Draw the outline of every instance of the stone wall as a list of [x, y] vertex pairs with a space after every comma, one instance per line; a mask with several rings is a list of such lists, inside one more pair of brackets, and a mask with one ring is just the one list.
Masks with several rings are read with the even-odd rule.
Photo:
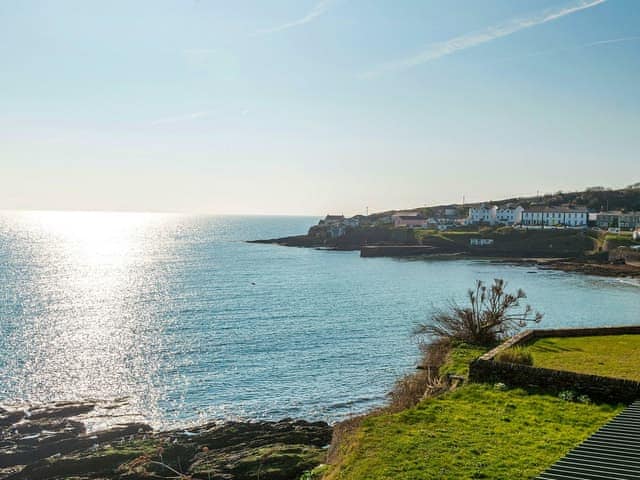
[[538, 338], [551, 337], [601, 336], [609, 335], [640, 334], [640, 325], [634, 326], [591, 328], [530, 330], [525, 331], [515, 336], [470, 364], [469, 380], [476, 382], [504, 383], [510, 386], [529, 388], [539, 388], [556, 393], [565, 390], [572, 390], [579, 394], [585, 394], [595, 401], [630, 403], [640, 398], [640, 382], [635, 381], [542, 368], [527, 365], [499, 362], [495, 360], [496, 355], [507, 348], [528, 343]]

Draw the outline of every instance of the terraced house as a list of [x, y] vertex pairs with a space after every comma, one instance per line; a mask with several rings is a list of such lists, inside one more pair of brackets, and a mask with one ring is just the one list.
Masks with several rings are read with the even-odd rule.
[[483, 205], [485, 204], [475, 207], [470, 207], [468, 216], [467, 223], [472, 224], [480, 224], [480, 223], [493, 225], [497, 223], [500, 224], [509, 225], [520, 224], [522, 217], [522, 213], [524, 210], [521, 206], [515, 205], [505, 205], [500, 207], [493, 205]]
[[532, 207], [525, 209], [522, 213], [522, 226], [564, 226], [571, 227], [586, 228], [588, 223], [588, 211], [584, 208], [558, 207]]
[[598, 227], [606, 229], [609, 228], [619, 228], [622, 230], [633, 230], [640, 227], [640, 212], [632, 212], [610, 211], [608, 212], [604, 212], [598, 213], [596, 222]]
[[521, 223], [522, 219], [522, 215], [524, 208], [518, 205], [505, 205], [507, 206], [498, 207], [496, 211], [496, 220], [500, 223], [508, 225], [512, 225]]
[[476, 224], [483, 223], [492, 225], [496, 223], [497, 215], [497, 207], [494, 205], [488, 205], [482, 204], [482, 205], [470, 207], [468, 217], [468, 223], [472, 224]]

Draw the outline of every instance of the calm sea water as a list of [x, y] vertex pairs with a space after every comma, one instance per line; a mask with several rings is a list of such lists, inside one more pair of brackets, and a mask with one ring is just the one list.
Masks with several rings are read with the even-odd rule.
[[544, 327], [635, 323], [639, 320], [640, 288], [636, 283], [476, 261], [412, 261], [388, 259], [360, 259], [357, 252], [334, 252], [243, 243], [247, 240], [303, 233], [317, 218], [196, 216], [120, 213], [0, 213], [0, 402], [127, 397], [131, 405], [157, 427], [210, 419], [303, 417], [333, 421], [382, 403], [395, 378], [414, 368], [418, 352], [410, 333], [416, 323], [427, 320], [429, 313], [452, 298], [461, 299], [476, 279], [505, 278], [511, 286], [525, 289], [533, 306], [545, 313]]

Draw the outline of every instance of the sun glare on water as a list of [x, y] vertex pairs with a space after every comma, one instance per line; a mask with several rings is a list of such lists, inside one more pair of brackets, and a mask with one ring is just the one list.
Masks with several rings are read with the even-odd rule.
[[[148, 299], [164, 300], [163, 274], [151, 266], [151, 258], [159, 252], [161, 228], [167, 217], [159, 214], [73, 212], [29, 212], [17, 214], [15, 235], [29, 235], [28, 251], [14, 253], [22, 257], [11, 261], [12, 265], [28, 264], [35, 267], [23, 278], [17, 266], [11, 274], [16, 276], [21, 289], [6, 294], [23, 296], [28, 321], [13, 325], [8, 317], [3, 323], [12, 342], [22, 342], [22, 353], [7, 361], [18, 362], [25, 373], [12, 396], [28, 400], [111, 399], [115, 397], [129, 397], [132, 409], [148, 412], [156, 409], [158, 391], [151, 388], [154, 383], [154, 348], [158, 347], [150, 338], [158, 338], [159, 323], [154, 316], [153, 302]], [[140, 385], [150, 385], [147, 392], [136, 391]], [[54, 283], [45, 279], [56, 278]]]

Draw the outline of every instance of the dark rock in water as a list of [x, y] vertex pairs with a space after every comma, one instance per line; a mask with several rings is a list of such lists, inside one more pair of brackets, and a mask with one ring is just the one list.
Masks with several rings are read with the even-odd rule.
[[0, 428], [5, 428], [3, 427], [9, 426], [21, 420], [25, 417], [25, 412], [21, 410], [11, 411], [1, 408], [0, 411]]
[[3, 410], [0, 415], [4, 422], [0, 428], [0, 479], [27, 480], [68, 479], [165, 478], [170, 477], [177, 478], [242, 480], [246, 479], [281, 480], [297, 479], [301, 474], [323, 462], [325, 455], [324, 448], [331, 440], [331, 427], [323, 422], [310, 422], [288, 419], [278, 422], [231, 422], [223, 424], [212, 423], [186, 430], [154, 432], [145, 424], [135, 423], [116, 426], [104, 431], [87, 433], [84, 423], [71, 417], [85, 413], [91, 404], [58, 404], [24, 412]]
[[27, 417], [32, 420], [44, 419], [68, 418], [92, 411], [97, 405], [93, 402], [58, 402], [51, 405], [48, 405], [33, 409], [26, 412]]
[[20, 433], [21, 424], [14, 426], [13, 430], [2, 434], [2, 440], [7, 441], [11, 444], [0, 449], [0, 467], [6, 467], [26, 464], [55, 455], [61, 455], [91, 447], [97, 444], [108, 442], [151, 430], [150, 426], [143, 424], [130, 424], [114, 427], [108, 430], [96, 432], [89, 434], [84, 433], [84, 428], [79, 429], [72, 423], [60, 422], [61, 428], [55, 431], [45, 430], [25, 435]]

